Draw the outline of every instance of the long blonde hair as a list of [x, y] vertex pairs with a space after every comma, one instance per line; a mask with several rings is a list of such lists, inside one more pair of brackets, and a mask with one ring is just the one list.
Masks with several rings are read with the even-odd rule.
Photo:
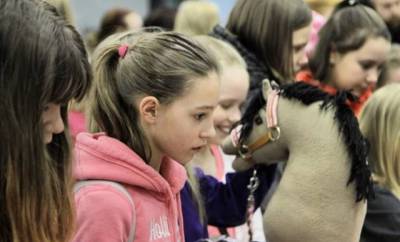
[[242, 57], [236, 49], [232, 46], [226, 42], [207, 35], [194, 36], [194, 39], [198, 42], [208, 51], [214, 55], [219, 65], [221, 70], [227, 67], [238, 66], [244, 68], [246, 71], [246, 63]]
[[[134, 104], [134, 100], [142, 95], [154, 96], [163, 104], [171, 103], [182, 95], [192, 84], [193, 77], [206, 77], [211, 72], [219, 72], [216, 62], [203, 48], [190, 39], [180, 34], [172, 32], [161, 32], [156, 29], [152, 28], [137, 32], [129, 32], [113, 35], [103, 41], [96, 50], [93, 61], [94, 83], [89, 99], [89, 111], [88, 115], [89, 131], [94, 132], [106, 132], [109, 136], [117, 139], [124, 143], [138, 154], [144, 161], [150, 161], [151, 150], [140, 125], [137, 109]], [[120, 46], [127, 48], [126, 53], [122, 56], [118, 55]]]
[[181, 3], [179, 7], [175, 18], [174, 31], [192, 36], [201, 35], [205, 35], [211, 32], [214, 26], [218, 24], [220, 20], [219, 14], [219, 10], [216, 4], [208, 1], [202, 0], [203, 1], [195, 0], [189, 0]]
[[400, 84], [389, 84], [376, 91], [370, 98], [366, 104], [361, 114], [360, 121], [360, 126], [361, 130], [370, 143], [370, 148], [369, 163], [370, 163], [375, 181], [382, 186], [390, 190], [400, 199], [400, 127], [399, 123], [400, 117]]

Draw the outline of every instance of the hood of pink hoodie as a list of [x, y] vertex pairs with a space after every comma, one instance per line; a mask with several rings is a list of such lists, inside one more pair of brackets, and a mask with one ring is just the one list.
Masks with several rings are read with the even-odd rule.
[[174, 194], [179, 193], [187, 179], [186, 170], [180, 163], [168, 158], [164, 158], [161, 165], [159, 173], [150, 166], [145, 163], [143, 159], [123, 143], [116, 139], [107, 136], [103, 133], [92, 134], [86, 133], [80, 133], [77, 137], [74, 150], [75, 151], [74, 158], [74, 177], [78, 180], [109, 180], [124, 184], [128, 186], [136, 186], [162, 195], [170, 191]]

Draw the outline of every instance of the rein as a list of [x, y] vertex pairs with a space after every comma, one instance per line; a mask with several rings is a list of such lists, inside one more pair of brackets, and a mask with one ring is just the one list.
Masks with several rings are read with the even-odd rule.
[[[268, 132], [257, 139], [252, 143], [248, 145], [244, 144], [240, 144], [239, 140], [240, 136], [240, 132], [242, 125], [237, 126], [231, 133], [231, 139], [235, 147], [238, 147], [238, 152], [241, 158], [247, 161], [252, 161], [252, 154], [257, 150], [268, 143], [272, 141], [277, 141], [280, 137], [280, 129], [278, 125], [277, 112], [279, 97], [280, 92], [279, 89], [273, 89], [268, 95], [266, 105], [266, 119], [268, 130]], [[257, 176], [257, 169], [255, 168], [252, 176], [247, 187], [249, 194], [247, 199], [246, 222], [248, 229], [249, 237], [249, 241], [252, 241], [253, 237], [252, 228], [252, 216], [254, 212], [255, 208], [255, 197], [254, 195], [259, 185], [259, 179]]]

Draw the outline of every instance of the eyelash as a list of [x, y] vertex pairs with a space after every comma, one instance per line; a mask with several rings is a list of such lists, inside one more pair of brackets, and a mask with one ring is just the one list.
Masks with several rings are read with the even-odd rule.
[[43, 108], [43, 112], [44, 112], [48, 111], [50, 107], [48, 106], [50, 105], [45, 105]]
[[197, 121], [199, 121], [203, 120], [206, 116], [208, 114], [204, 113], [198, 113], [200, 114], [195, 114], [194, 117]]
[[373, 67], [373, 64], [369, 63], [360, 63], [361, 67], [365, 70], [367, 70]]
[[232, 107], [232, 104], [221, 104], [220, 106], [224, 109], [226, 110]]

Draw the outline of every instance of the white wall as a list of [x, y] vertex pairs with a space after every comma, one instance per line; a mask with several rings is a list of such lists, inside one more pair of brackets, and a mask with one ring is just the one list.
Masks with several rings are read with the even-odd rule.
[[[149, 0], [70, 0], [73, 14], [75, 18], [75, 22], [80, 33], [84, 34], [90, 31], [97, 30], [101, 18], [104, 12], [109, 9], [113, 7], [126, 7], [134, 10], [138, 12], [145, 17], [149, 10]], [[221, 17], [221, 21], [222, 25], [225, 25], [229, 15], [230, 11], [236, 0], [210, 0], [219, 6]]]

